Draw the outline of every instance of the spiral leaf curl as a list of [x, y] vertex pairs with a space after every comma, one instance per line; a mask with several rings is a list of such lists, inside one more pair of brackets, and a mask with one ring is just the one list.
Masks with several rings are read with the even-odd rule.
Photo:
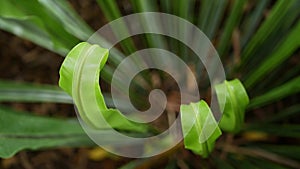
[[[103, 129], [111, 127], [115, 129], [125, 130], [132, 131], [141, 132], [145, 132], [148, 130], [148, 126], [130, 121], [126, 118], [116, 109], [108, 109], [105, 103], [103, 95], [102, 95], [98, 80], [99, 78], [101, 69], [103, 68], [107, 60], [109, 51], [97, 45], [92, 45], [86, 42], [82, 42], [77, 45], [69, 52], [64, 61], [61, 67], [60, 71], [60, 75], [59, 86], [70, 95], [73, 97], [74, 103], [77, 107], [80, 116], [85, 123], [97, 129]], [[99, 116], [99, 109], [104, 118], [109, 124], [110, 126], [104, 125], [108, 123], [103, 122]], [[94, 95], [96, 95], [97, 103], [96, 105], [92, 104], [92, 100]], [[90, 91], [91, 87], [95, 89], [96, 93], [90, 93], [95, 90], [91, 90]]]
[[[117, 129], [140, 132], [146, 132], [150, 129], [147, 125], [133, 122], [124, 117], [118, 109], [108, 109], [105, 103], [98, 81], [101, 69], [103, 68], [107, 60], [109, 51], [96, 45], [92, 45], [86, 42], [82, 42], [73, 48], [69, 53], [63, 63], [60, 70], [60, 75], [59, 86], [73, 97], [74, 102], [83, 121], [87, 124], [97, 129], [103, 129], [110, 127]], [[244, 112], [249, 101], [246, 91], [241, 83], [238, 79], [230, 81], [226, 81], [215, 86], [216, 93], [220, 106], [224, 105], [224, 112], [219, 125], [216, 121], [209, 107], [206, 102], [202, 100], [197, 103], [192, 103], [188, 105], [181, 105], [180, 109], [181, 113], [181, 121], [185, 147], [206, 158], [213, 149], [215, 141], [221, 134], [220, 128], [229, 132], [238, 132], [243, 124], [244, 118]], [[110, 126], [105, 125], [106, 123], [99, 121], [97, 108], [99, 109], [103, 116]], [[97, 105], [91, 104], [90, 99], [92, 95], [96, 95], [97, 101]], [[96, 89], [97, 93], [91, 93], [90, 86]], [[205, 131], [214, 131], [207, 135]], [[82, 78], [83, 74], [86, 78]], [[223, 99], [224, 95], [227, 99]], [[225, 104], [221, 102], [225, 100]]]
[[[202, 156], [203, 157], [208, 157], [209, 154], [213, 149], [215, 142], [221, 134], [220, 128], [225, 131], [235, 133], [239, 132], [244, 122], [244, 113], [248, 104], [249, 104], [249, 99], [246, 91], [242, 84], [238, 79], [233, 79], [235, 80], [227, 81], [225, 80], [224, 82], [215, 86], [215, 89], [221, 110], [224, 110], [219, 125], [216, 121], [209, 107], [206, 102], [202, 100], [197, 103], [192, 103], [188, 105], [181, 105], [180, 110], [181, 110], [182, 128], [184, 136], [184, 140], [185, 148], [192, 150], [193, 152]], [[185, 130], [191, 128], [191, 130]], [[222, 108], [222, 104], [224, 107]]]

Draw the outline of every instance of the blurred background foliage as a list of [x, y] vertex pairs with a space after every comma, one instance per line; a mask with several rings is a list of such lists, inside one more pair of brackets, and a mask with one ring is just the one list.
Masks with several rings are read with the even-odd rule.
[[[0, 26], [1, 30], [0, 49], [0, 73], [0, 156], [8, 159], [1, 159], [2, 168], [37, 168], [44, 166], [51, 168], [112, 168], [217, 168], [273, 168], [300, 168], [300, 148], [299, 144], [300, 132], [299, 116], [300, 110], [299, 98], [300, 84], [300, 59], [299, 55], [300, 35], [300, 0], [294, 0], [122, 0], [118, 1], [112, 0], [28, 0], [24, 1], [12, 0], [0, 0]], [[96, 30], [108, 22], [128, 14], [147, 11], [157, 11], [172, 14], [186, 19], [199, 27], [210, 39], [218, 51], [225, 68], [227, 79], [240, 78], [246, 87], [250, 100], [250, 104], [247, 109], [245, 121], [242, 131], [236, 134], [225, 134], [217, 141], [215, 149], [208, 159], [203, 159], [186, 150], [180, 145], [172, 150], [156, 157], [135, 160], [117, 157], [97, 148], [63, 148], [52, 150], [47, 148], [72, 146], [81, 147], [86, 146], [93, 147], [93, 143], [88, 138], [74, 119], [75, 115], [70, 96], [57, 87], [59, 67], [68, 51], [80, 41], [85, 41]], [[113, 52], [114, 58], [131, 53], [138, 49], [148, 47], [161, 47], [161, 36], [148, 34], [122, 41], [118, 47], [119, 51]], [[190, 51], [177, 41], [170, 39], [169, 48], [186, 61], [195, 69], [200, 78], [206, 78], [200, 72], [204, 70], [200, 62], [189, 57]], [[111, 59], [103, 78], [104, 82], [108, 86], [116, 61]], [[209, 83], [200, 87], [202, 91], [207, 91]], [[30, 151], [20, 151], [24, 149], [34, 150], [43, 148], [48, 150]], [[13, 34], [25, 40], [18, 39]], [[171, 93], [169, 99], [174, 98]], [[107, 99], [108, 105], [111, 100]]]

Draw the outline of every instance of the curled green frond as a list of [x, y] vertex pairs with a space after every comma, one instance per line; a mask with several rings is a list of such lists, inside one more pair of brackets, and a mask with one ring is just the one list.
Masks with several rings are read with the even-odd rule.
[[[112, 128], [121, 130], [141, 132], [145, 132], [148, 130], [148, 126], [138, 123], [133, 122], [127, 119], [119, 110], [115, 109], [108, 109], [105, 103], [99, 84], [99, 80], [100, 72], [104, 66], [108, 57], [109, 51], [97, 45], [92, 45], [86, 42], [82, 42], [73, 48], [66, 57], [64, 61], [60, 70], [60, 75], [59, 86], [69, 94], [73, 97], [74, 102], [83, 121], [92, 127], [98, 129]], [[101, 118], [101, 114], [102, 115], [104, 119]]]
[[[249, 99], [246, 91], [243, 85], [238, 79], [235, 79], [231, 81], [226, 81], [223, 83], [216, 85], [215, 88], [218, 100], [219, 100], [220, 105], [223, 104], [225, 105], [223, 113], [221, 120], [219, 124], [220, 128], [225, 131], [230, 132], [236, 133], [236, 132], [240, 131], [242, 124], [243, 126], [245, 113], [246, 108], [249, 103]], [[225, 101], [225, 104], [220, 102]], [[226, 99], [220, 97], [224, 97], [225, 95]]]
[[221, 135], [221, 131], [209, 107], [205, 101], [201, 100], [200, 102], [196, 103], [192, 103], [188, 105], [181, 105], [180, 110], [181, 114], [182, 132], [183, 130], [185, 148], [191, 150], [195, 153], [200, 155], [203, 157], [207, 157], [214, 148], [214, 144], [217, 138]]
[[183, 130], [185, 148], [192, 150], [193, 152], [207, 158], [213, 149], [216, 140], [221, 134], [220, 128], [225, 131], [230, 132], [238, 132], [244, 122], [244, 114], [246, 107], [249, 103], [249, 99], [245, 89], [242, 84], [238, 79], [235, 79], [231, 81], [226, 81], [222, 83], [215, 86], [215, 88], [221, 111], [223, 110], [223, 115], [219, 124], [216, 121], [209, 107], [206, 102], [202, 100], [197, 103], [192, 103], [189, 105], [181, 105], [180, 110], [181, 114], [182, 132]]

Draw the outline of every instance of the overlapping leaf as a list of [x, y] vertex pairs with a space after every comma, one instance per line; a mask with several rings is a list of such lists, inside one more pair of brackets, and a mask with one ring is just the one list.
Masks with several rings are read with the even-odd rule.
[[[102, 121], [105, 119], [111, 127], [116, 129], [143, 132], [147, 131], [148, 127], [144, 125], [130, 121], [124, 116], [116, 109], [107, 109], [99, 84], [100, 71], [104, 66], [108, 57], [108, 50], [101, 47], [97, 45], [92, 45], [86, 42], [82, 42], [73, 48], [69, 53], [64, 61], [60, 70], [60, 77], [59, 86], [74, 98], [74, 102], [77, 107], [82, 119], [89, 125], [98, 129], [105, 128], [109, 127], [105, 121]], [[104, 119], [100, 116], [102, 115]]]
[[[219, 102], [224, 100], [225, 101], [225, 105], [222, 117], [219, 125], [220, 125], [221, 129], [225, 131], [232, 132], [238, 132], [241, 128], [244, 122], [245, 111], [247, 106], [249, 103], [249, 99], [246, 91], [242, 84], [238, 79], [235, 79], [231, 81], [226, 81], [223, 83], [216, 85], [215, 88], [216, 92]], [[225, 95], [226, 99], [220, 97], [224, 97]]]
[[67, 53], [71, 47], [79, 41], [77, 39], [63, 28], [60, 21], [48, 10], [35, 0], [21, 1], [12, 0], [8, 1], [0, 1], [0, 28], [24, 38], [28, 39], [39, 45], [40, 45], [48, 49], [63, 55]]
[[221, 131], [209, 107], [205, 101], [201, 101], [197, 103], [192, 103], [188, 105], [181, 105], [180, 110], [181, 114], [182, 132], [183, 130], [185, 148], [189, 149], [198, 154], [206, 158], [214, 148], [214, 144], [217, 138], [221, 135]]
[[3, 101], [11, 101], [32, 102], [45, 102], [66, 103], [73, 103], [72, 99], [66, 92], [62, 91], [59, 87], [50, 85], [40, 85], [28, 83], [20, 83], [8, 81], [1, 81], [0, 79], [0, 102]]
[[82, 129], [80, 125], [77, 120], [73, 119], [64, 120], [46, 117], [42, 117], [31, 115], [27, 113], [13, 111], [13, 110], [2, 107], [0, 107], [0, 157], [7, 158], [12, 156], [16, 153], [21, 150], [27, 149], [34, 150], [44, 148], [56, 147], [61, 146], [74, 146], [93, 145], [93, 143], [85, 133]]
[[203, 100], [197, 103], [192, 103], [189, 105], [181, 105], [180, 109], [181, 113], [181, 117], [182, 129], [184, 136], [184, 140], [185, 148], [189, 149], [198, 154], [206, 158], [213, 149], [215, 141], [221, 134], [220, 128], [225, 131], [232, 132], [239, 132], [244, 122], [244, 114], [249, 101], [247, 94], [242, 84], [238, 79], [235, 79], [231, 81], [225, 81], [222, 83], [215, 86], [215, 88], [219, 104], [220, 109], [223, 113], [220, 123], [218, 124], [215, 119], [208, 105]]

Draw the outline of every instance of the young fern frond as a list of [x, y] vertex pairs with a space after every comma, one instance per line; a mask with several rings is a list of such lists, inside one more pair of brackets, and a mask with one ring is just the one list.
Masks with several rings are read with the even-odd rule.
[[213, 149], [216, 140], [222, 133], [209, 107], [206, 102], [203, 100], [197, 103], [192, 103], [188, 105], [181, 105], [180, 110], [181, 114], [182, 132], [183, 130], [185, 148], [191, 150], [195, 153], [200, 155], [205, 158], [209, 156]]
[[[67, 56], [61, 68], [59, 86], [72, 96], [79, 112], [83, 120], [89, 125], [98, 129], [102, 129], [109, 128], [104, 121], [101, 120], [101, 114], [106, 119], [108, 124], [115, 129], [119, 129], [140, 132], [147, 132], [148, 126], [130, 121], [126, 118], [116, 109], [108, 109], [104, 100], [98, 81], [100, 73], [104, 66], [108, 57], [108, 50], [100, 47], [97, 45], [92, 45], [86, 42], [82, 42], [73, 48]], [[209, 107], [203, 100], [197, 103], [192, 103], [189, 105], [181, 105], [180, 109], [181, 113], [181, 120], [184, 139], [185, 147], [204, 157], [207, 157], [213, 149], [215, 140], [221, 135], [221, 131]], [[224, 107], [224, 113], [219, 126], [226, 131], [235, 132], [239, 131], [244, 120], [244, 112], [249, 100], [247, 94], [240, 81], [236, 79], [235, 80], [223, 83], [216, 86], [216, 92], [218, 99], [220, 102], [220, 107]], [[223, 97], [226, 97], [226, 101]], [[225, 103], [221, 102], [225, 100]]]
[[182, 132], [183, 130], [185, 148], [189, 149], [203, 157], [207, 157], [213, 149], [216, 140], [221, 134], [221, 129], [228, 132], [236, 133], [240, 131], [242, 126], [244, 123], [244, 116], [246, 108], [249, 102], [249, 97], [248, 99], [247, 93], [242, 84], [238, 79], [235, 79], [231, 81], [226, 81], [222, 83], [215, 86], [216, 93], [219, 103], [220, 111], [224, 110], [219, 125], [206, 102], [202, 100], [197, 103], [192, 103], [189, 105], [181, 105], [180, 109], [181, 114]]
[[[60, 75], [59, 86], [68, 93], [72, 97], [81, 117], [85, 123], [97, 129], [103, 129], [112, 127], [116, 129], [140, 132], [146, 132], [149, 126], [130, 121], [126, 118], [116, 109], [108, 109], [101, 91], [99, 84], [99, 80], [100, 72], [103, 68], [107, 60], [108, 56], [108, 50], [101, 47], [97, 45], [92, 45], [86, 42], [82, 42], [75, 46], [66, 57], [64, 61], [60, 70]], [[102, 121], [104, 120], [108, 122]]]

